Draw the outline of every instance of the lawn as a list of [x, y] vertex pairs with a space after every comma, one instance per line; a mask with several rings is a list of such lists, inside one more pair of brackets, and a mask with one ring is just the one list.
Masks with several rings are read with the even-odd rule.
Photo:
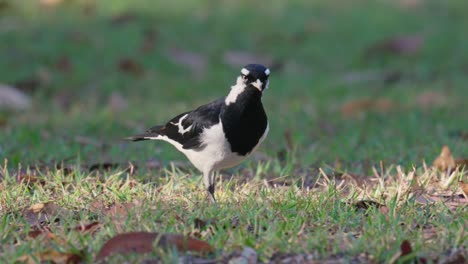
[[[151, 232], [159, 235], [143, 238], [135, 234], [115, 240], [147, 245], [122, 246], [121, 252], [131, 247], [138, 251], [131, 254], [113, 254], [108, 261], [137, 263], [166, 262], [207, 263], [245, 261], [300, 263], [340, 262], [349, 263], [389, 263], [419, 261], [453, 263], [467, 258], [467, 172], [462, 166], [468, 164], [468, 50], [468, 4], [463, 1], [401, 0], [305, 1], [217, 1], [85, 0], [39, 1], [0, 1], [0, 84], [16, 88], [31, 98], [29, 108], [19, 111], [0, 109], [0, 262], [80, 261], [92, 263], [103, 254], [101, 249], [109, 239], [126, 232]], [[125, 142], [123, 138], [164, 122], [177, 114], [226, 95], [243, 65], [252, 62], [263, 63], [271, 68], [270, 88], [263, 94], [263, 102], [269, 118], [270, 132], [264, 143], [251, 158], [237, 167], [221, 172], [217, 186], [218, 204], [214, 207], [206, 197], [200, 175], [176, 149], [163, 142]], [[444, 155], [432, 166], [446, 144], [452, 153]], [[198, 239], [191, 247], [188, 238]]]

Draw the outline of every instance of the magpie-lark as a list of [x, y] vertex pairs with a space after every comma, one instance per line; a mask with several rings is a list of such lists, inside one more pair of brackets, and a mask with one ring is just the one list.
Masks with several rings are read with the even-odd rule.
[[268, 88], [270, 70], [264, 66], [257, 64], [249, 64], [242, 68], [240, 75], [227, 96], [201, 106], [194, 110], [182, 113], [173, 118], [166, 124], [152, 127], [144, 133], [127, 138], [132, 141], [151, 140], [165, 140], [174, 146], [188, 158], [195, 167], [203, 173], [204, 184], [212, 201], [215, 202], [215, 180], [216, 172], [221, 169], [236, 166], [249, 156], [260, 144], [265, 138], [269, 129], [268, 120], [261, 101], [263, 91]]

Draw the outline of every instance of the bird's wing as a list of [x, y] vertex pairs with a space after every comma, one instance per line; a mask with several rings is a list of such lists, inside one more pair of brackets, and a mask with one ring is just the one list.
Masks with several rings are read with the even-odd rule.
[[170, 120], [169, 122], [162, 126], [156, 126], [147, 130], [145, 134], [155, 136], [153, 137], [161, 136], [165, 136], [181, 144], [184, 149], [196, 149], [202, 147], [202, 142], [200, 142], [200, 136], [205, 128], [208, 128], [218, 123], [219, 123], [219, 116], [223, 106], [225, 105], [224, 98], [222, 98], [202, 106], [192, 111], [180, 114]]

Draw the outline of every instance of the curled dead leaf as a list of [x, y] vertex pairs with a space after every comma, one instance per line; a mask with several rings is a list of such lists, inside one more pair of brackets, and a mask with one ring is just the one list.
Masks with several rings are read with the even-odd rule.
[[440, 170], [445, 171], [450, 170], [455, 168], [455, 161], [449, 148], [446, 144], [442, 148], [440, 155], [433, 161], [433, 166]]
[[98, 254], [96, 260], [102, 260], [107, 257], [115, 254], [124, 253], [137, 253], [141, 254], [153, 251], [153, 243], [162, 248], [175, 248], [181, 251], [192, 251], [200, 253], [210, 253], [215, 250], [207, 243], [203, 241], [186, 237], [182, 235], [168, 234], [162, 234], [146, 232], [131, 232], [117, 235], [109, 240], [103, 245]]

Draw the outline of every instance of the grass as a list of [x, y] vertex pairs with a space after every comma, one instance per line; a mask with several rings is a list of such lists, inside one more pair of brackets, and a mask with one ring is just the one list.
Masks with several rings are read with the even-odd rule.
[[[0, 157], [9, 161], [3, 166], [0, 201], [2, 215], [0, 258], [10, 261], [31, 252], [40, 252], [48, 248], [41, 240], [28, 238], [28, 231], [35, 227], [24, 219], [22, 212], [31, 205], [50, 201], [62, 210], [48, 216], [61, 219], [59, 225], [49, 221], [51, 230], [70, 243], [49, 242], [61, 251], [85, 250], [86, 260], [91, 262], [104, 242], [117, 233], [139, 230], [178, 233], [201, 237], [217, 249], [211, 259], [227, 259], [245, 245], [254, 248], [261, 261], [307, 253], [315, 259], [341, 259], [347, 262], [388, 262], [398, 253], [401, 242], [406, 239], [412, 243], [416, 255], [434, 259], [437, 255], [446, 256], [455, 249], [466, 250], [466, 207], [462, 204], [453, 209], [440, 199], [433, 205], [417, 203], [418, 192], [410, 189], [402, 199], [402, 182], [414, 187], [410, 175], [414, 168], [418, 176], [428, 180], [420, 185], [429, 187], [448, 176], [422, 164], [432, 162], [443, 145], [448, 145], [456, 157], [467, 158], [468, 144], [462, 135], [468, 131], [468, 117], [465, 113], [468, 51], [468, 36], [463, 33], [468, 25], [467, 6], [461, 1], [424, 1], [417, 7], [403, 7], [394, 1], [273, 1], [267, 6], [254, 1], [131, 1], [87, 1], [75, 0], [51, 7], [40, 6], [33, 1], [11, 1], [0, 12], [0, 77], [2, 83], [17, 85], [33, 80], [40, 84], [25, 87], [33, 99], [33, 106], [25, 112], [0, 112]], [[164, 121], [174, 115], [226, 94], [240, 67], [225, 62], [224, 55], [229, 51], [245, 51], [261, 60], [274, 60], [270, 89], [264, 94], [264, 104], [270, 119], [270, 134], [256, 156], [238, 167], [224, 172], [218, 194], [220, 204], [216, 207], [208, 206], [198, 173], [187, 164], [184, 157], [166, 143], [130, 144], [120, 139]], [[419, 34], [424, 36], [424, 45], [414, 55], [382, 54], [366, 57], [366, 50], [379, 41], [393, 37]], [[385, 165], [381, 176], [388, 184], [381, 187], [366, 182], [368, 189], [341, 179], [346, 174], [373, 175], [373, 167], [380, 168], [381, 160]], [[101, 212], [113, 204], [132, 204], [132, 212], [118, 219]], [[93, 234], [66, 232], [67, 228], [96, 220], [100, 222], [100, 229]], [[387, 213], [372, 207], [361, 213], [352, 204], [362, 199], [375, 200], [389, 208]], [[368, 107], [355, 109], [364, 98], [373, 102], [383, 99], [391, 105], [388, 109]], [[177, 62], [183, 52], [189, 52], [204, 61], [202, 70], [191, 68], [190, 63], [201, 64], [198, 58]], [[28, 184], [17, 184], [18, 171], [44, 180]], [[89, 172], [91, 165], [109, 162], [120, 165], [112, 169]], [[165, 251], [151, 253], [173, 262], [181, 252]], [[195, 228], [194, 220], [216, 220], [216, 227]], [[466, 181], [466, 173], [458, 170], [454, 177], [458, 180], [443, 191], [456, 187], [459, 180]], [[131, 70], [118, 70], [123, 59], [132, 63]], [[129, 161], [138, 166], [134, 174], [125, 170]], [[384, 81], [390, 72], [400, 76], [396, 81]], [[352, 105], [351, 116], [341, 110], [345, 104]], [[135, 263], [148, 257], [138, 255], [128, 257]], [[125, 103], [111, 103], [116, 94]], [[427, 230], [437, 230], [437, 235], [428, 237]], [[141, 50], [145, 43], [150, 46], [146, 52]]]

